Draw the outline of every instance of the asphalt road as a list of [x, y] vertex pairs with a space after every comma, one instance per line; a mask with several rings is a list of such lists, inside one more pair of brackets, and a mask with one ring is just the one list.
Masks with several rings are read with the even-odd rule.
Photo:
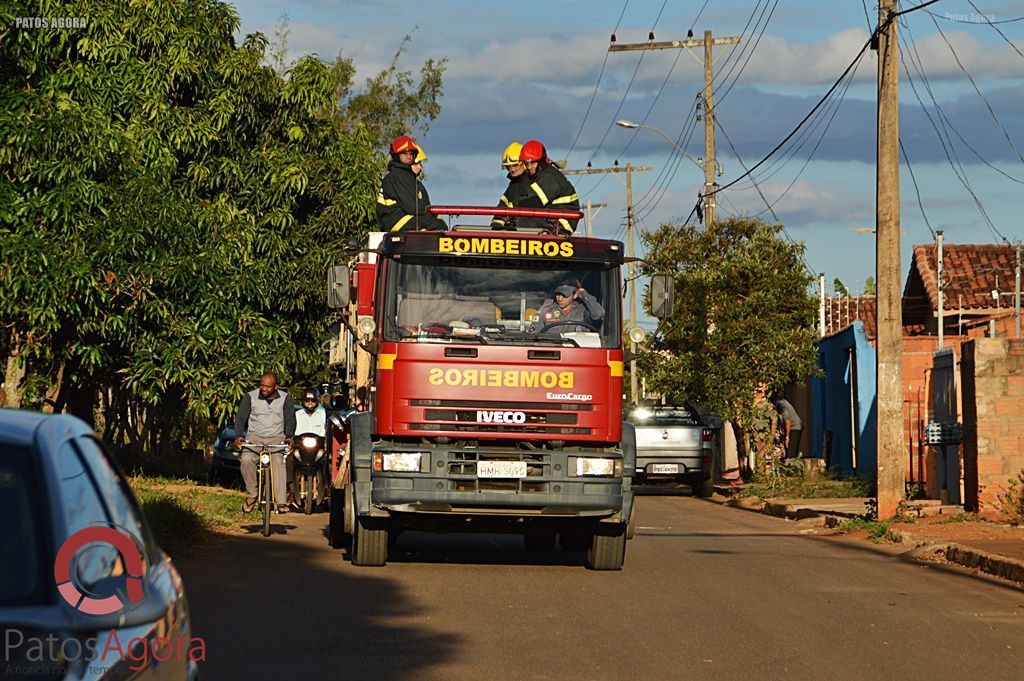
[[193, 633], [206, 639], [207, 659], [202, 668], [203, 679], [358, 679], [362, 680], [601, 679], [1013, 679], [1024, 679], [1024, 592], [951, 567], [920, 564], [890, 548], [800, 534], [798, 525], [684, 496], [644, 495], [639, 501], [639, 527], [621, 572], [591, 572], [582, 567], [583, 553], [527, 554], [518, 536], [403, 534], [385, 568], [355, 568], [325, 541], [326, 514], [281, 516], [274, 535], [264, 539], [253, 524], [250, 535], [230, 538], [179, 564], [193, 611]]

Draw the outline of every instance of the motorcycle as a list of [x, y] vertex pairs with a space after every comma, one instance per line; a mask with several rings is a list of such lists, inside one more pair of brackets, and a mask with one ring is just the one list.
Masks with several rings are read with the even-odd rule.
[[294, 460], [294, 501], [308, 516], [315, 508], [324, 503], [327, 497], [325, 438], [314, 433], [304, 433], [296, 436], [291, 454]]

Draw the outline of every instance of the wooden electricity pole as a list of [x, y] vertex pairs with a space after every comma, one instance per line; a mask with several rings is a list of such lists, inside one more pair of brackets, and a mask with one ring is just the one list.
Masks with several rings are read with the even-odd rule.
[[[564, 175], [583, 175], [626, 172], [627, 204], [627, 221], [628, 241], [627, 246], [629, 289], [630, 294], [629, 307], [629, 322], [630, 328], [636, 326], [636, 285], [634, 267], [634, 228], [632, 204], [632, 173], [654, 170], [652, 166], [633, 166], [628, 162], [625, 167], [616, 167], [600, 169], [563, 170]], [[631, 340], [631, 347], [634, 357], [630, 362], [630, 397], [631, 403], [636, 404], [638, 399], [638, 379], [636, 370], [635, 357], [636, 350], [635, 343]]]
[[877, 510], [879, 519], [893, 518], [904, 495], [903, 446], [903, 401], [900, 228], [898, 81], [898, 52], [896, 12], [898, 0], [879, 0], [877, 126], [876, 221], [877, 343]]
[[716, 208], [716, 167], [715, 132], [713, 50], [713, 45], [739, 44], [740, 36], [733, 36], [721, 38], [713, 38], [711, 30], [705, 30], [703, 39], [689, 38], [685, 40], [640, 43], [614, 44], [608, 47], [608, 52], [694, 48], [704, 46], [704, 87], [702, 97], [705, 135], [704, 169], [705, 173], [704, 204], [705, 225], [709, 226], [714, 223]]

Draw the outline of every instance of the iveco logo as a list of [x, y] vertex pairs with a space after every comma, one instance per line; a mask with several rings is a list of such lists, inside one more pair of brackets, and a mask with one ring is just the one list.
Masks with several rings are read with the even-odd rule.
[[526, 413], [518, 411], [478, 411], [476, 413], [476, 421], [482, 423], [505, 423], [524, 424], [526, 421]]

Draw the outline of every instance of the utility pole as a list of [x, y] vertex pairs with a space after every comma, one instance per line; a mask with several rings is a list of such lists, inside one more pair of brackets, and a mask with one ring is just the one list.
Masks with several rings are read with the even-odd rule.
[[879, 520], [893, 518], [904, 495], [903, 446], [903, 399], [900, 231], [898, 80], [898, 52], [896, 12], [898, 0], [879, 0], [877, 123], [876, 215], [877, 355], [877, 511]]
[[[589, 198], [586, 203], [586, 233], [588, 237], [591, 237], [593, 228], [592, 224], [594, 219], [601, 209], [608, 206], [604, 203], [598, 203], [594, 204]], [[595, 207], [598, 211], [594, 211]]]
[[716, 185], [716, 165], [713, 76], [713, 50], [712, 33], [709, 29], [704, 31], [704, 73], [705, 83], [703, 99], [704, 104], [705, 146], [704, 168], [705, 172], [705, 228], [709, 227], [715, 223], [716, 196], [714, 192]]
[[1021, 242], [1017, 239], [1015, 242], [1016, 265], [1015, 274], [1015, 296], [1014, 300], [1015, 312], [1015, 338], [1021, 339]]
[[704, 157], [705, 185], [703, 195], [704, 203], [705, 227], [714, 223], [717, 200], [715, 195], [716, 181], [714, 89], [713, 84], [714, 75], [713, 66], [713, 46], [717, 45], [736, 44], [740, 43], [740, 36], [713, 38], [711, 30], [705, 30], [703, 39], [689, 38], [685, 40], [619, 44], [610, 44], [608, 51], [613, 52], [691, 48], [704, 47], [703, 63], [705, 84], [702, 94], [705, 129], [705, 148]]
[[[616, 166], [612, 168], [596, 169], [566, 170], [562, 172], [566, 175], [582, 175], [626, 172], [628, 242], [627, 247], [629, 288], [630, 293], [629, 308], [629, 320], [630, 328], [636, 326], [636, 288], [634, 254], [634, 231], [632, 201], [632, 173], [653, 170], [653, 166], [633, 166], [628, 162], [624, 168]], [[630, 399], [632, 404], [638, 404], [638, 379], [635, 360], [636, 348], [636, 343], [630, 339], [630, 347], [634, 356], [630, 361]]]
[[825, 329], [826, 324], [825, 307], [825, 273], [819, 273], [818, 278], [819, 308], [819, 337], [823, 338], [826, 334]]
[[937, 252], [937, 279], [938, 301], [938, 349], [941, 350], [944, 346], [944, 297], [943, 264], [944, 260], [943, 253], [943, 230], [936, 230]]

